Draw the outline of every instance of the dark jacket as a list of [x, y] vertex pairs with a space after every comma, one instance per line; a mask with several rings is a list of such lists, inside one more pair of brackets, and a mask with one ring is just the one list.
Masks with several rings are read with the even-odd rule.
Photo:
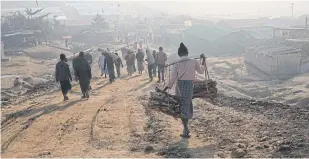
[[122, 66], [123, 68], [123, 64], [121, 58], [120, 57], [116, 59], [115, 62], [116, 67], [118, 67]]
[[69, 66], [66, 62], [62, 61], [59, 61], [56, 65], [56, 74], [55, 72], [56, 80], [57, 82], [61, 81], [70, 80], [72, 81], [72, 77], [70, 71]]
[[92, 55], [89, 53], [88, 52], [85, 56], [85, 58], [91, 66], [92, 63]]
[[145, 52], [138, 52], [136, 55], [137, 62], [138, 61], [144, 61], [145, 54], [143, 53]]
[[109, 55], [107, 56], [106, 56], [104, 65], [104, 69], [106, 69], [106, 66], [108, 70], [113, 69], [114, 69], [114, 59]]
[[73, 63], [73, 68], [75, 72], [74, 72], [76, 77], [78, 77], [78, 79], [83, 78], [90, 80], [92, 77], [91, 68], [87, 60], [82, 57], [76, 56], [78, 57], [74, 58]]

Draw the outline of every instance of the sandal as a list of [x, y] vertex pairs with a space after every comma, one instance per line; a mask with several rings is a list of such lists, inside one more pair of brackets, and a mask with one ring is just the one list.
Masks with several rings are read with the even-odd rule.
[[187, 132], [186, 134], [181, 134], [180, 137], [185, 138], [190, 138], [190, 136]]

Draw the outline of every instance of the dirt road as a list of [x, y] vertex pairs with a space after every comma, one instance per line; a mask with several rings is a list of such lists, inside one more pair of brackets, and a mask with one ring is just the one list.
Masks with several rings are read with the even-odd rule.
[[91, 98], [87, 100], [81, 100], [79, 86], [74, 86], [69, 95], [70, 100], [63, 103], [60, 91], [54, 91], [25, 101], [19, 104], [2, 108], [1, 157], [138, 157], [309, 157], [309, 118], [309, 106], [292, 106], [221, 96], [212, 103], [200, 99], [194, 100], [194, 118], [190, 121], [191, 133], [191, 139], [182, 139], [178, 136], [182, 131], [181, 122], [162, 113], [154, 111], [147, 107], [147, 95], [158, 83], [148, 81], [147, 75], [129, 77], [125, 77], [112, 84], [108, 84], [108, 80], [98, 77], [97, 71], [92, 84]]
[[[148, 110], [139, 102], [138, 97], [150, 90], [152, 86], [156, 85], [155, 82], [148, 82], [147, 75], [124, 78], [115, 82], [114, 84], [108, 84], [106, 79], [102, 78], [98, 78], [92, 82], [91, 98], [88, 100], [81, 100], [78, 86], [73, 87], [72, 91], [69, 95], [70, 99], [68, 102], [62, 102], [62, 97], [60, 92], [56, 92], [48, 94], [26, 101], [20, 105], [2, 109], [2, 157], [158, 157], [159, 151], [163, 148], [170, 145], [174, 142], [180, 142], [183, 146], [193, 148], [198, 147], [202, 144], [194, 140], [188, 144], [188, 140], [180, 140], [179, 134], [181, 127], [181, 122], [159, 113]], [[211, 153], [211, 148], [206, 147], [202, 153], [194, 153], [207, 157], [214, 157]], [[160, 155], [164, 155], [163, 151]]]

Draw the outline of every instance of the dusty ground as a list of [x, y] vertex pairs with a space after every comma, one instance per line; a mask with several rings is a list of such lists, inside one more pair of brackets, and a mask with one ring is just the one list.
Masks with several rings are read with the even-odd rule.
[[[146, 76], [134, 76], [136, 77], [122, 79], [111, 85], [104, 79], [98, 79], [94, 81], [92, 85], [93, 89], [89, 100], [80, 100], [79, 88], [75, 86], [70, 94], [70, 101], [66, 102], [61, 102], [62, 98], [59, 92], [51, 93], [25, 102], [18, 106], [12, 106], [2, 110], [2, 157], [37, 157], [41, 156], [50, 157], [155, 157], [159, 154], [153, 153], [181, 139], [178, 135], [181, 123], [165, 115], [145, 109], [140, 103], [138, 99], [138, 95], [144, 95], [143, 90], [149, 85], [154, 85], [154, 83], [149, 83]], [[194, 151], [199, 151], [194, 148], [208, 145], [194, 138], [190, 141], [181, 141]], [[206, 157], [213, 157], [210, 142], [209, 147], [205, 147], [204, 151], [198, 153]]]
[[279, 80], [274, 77], [272, 78], [245, 64], [243, 58], [209, 58], [208, 62], [210, 77], [218, 81], [219, 85], [218, 84], [219, 91], [227, 95], [244, 98], [278, 102], [291, 105], [303, 105], [305, 106], [309, 104], [309, 74], [303, 74], [283, 80]]
[[20, 77], [30, 76], [35, 77], [39, 77], [41, 78], [45, 76], [50, 76], [55, 73], [54, 72], [55, 68], [55, 65], [58, 61], [60, 53], [64, 53], [68, 56], [72, 54], [71, 52], [63, 51], [63, 50], [50, 47], [44, 45], [40, 45], [35, 47], [29, 48], [25, 50], [24, 49], [25, 53], [21, 54], [18, 56], [8, 56], [10, 59], [10, 61], [6, 61], [1, 63], [1, 88], [11, 88], [13, 85], [13, 81], [17, 76]]
[[[98, 68], [94, 63], [93, 68], [95, 77], [91, 84], [93, 89], [89, 100], [81, 100], [79, 87], [75, 85], [69, 95], [70, 100], [63, 103], [60, 91], [52, 91], [24, 101], [20, 104], [12, 105], [2, 108], [1, 128], [1, 157], [8, 157], [309, 157], [309, 129], [308, 124], [309, 108], [306, 104], [296, 104], [292, 106], [251, 100], [255, 95], [257, 99], [270, 100], [264, 94], [263, 83], [256, 82], [256, 78], [251, 80], [242, 76], [240, 81], [237, 71], [243, 66], [237, 66], [237, 59], [221, 60], [210, 59], [209, 64], [211, 76], [219, 82], [219, 91], [226, 95], [220, 95], [214, 102], [210, 102], [198, 99], [194, 100], [195, 118], [190, 121], [191, 133], [191, 139], [182, 139], [178, 136], [182, 132], [181, 121], [151, 109], [147, 106], [147, 97], [157, 84], [153, 82], [149, 82], [146, 74], [141, 76], [125, 77], [112, 84], [108, 84], [106, 79], [99, 77]], [[270, 94], [277, 97], [274, 85], [271, 89]], [[228, 97], [230, 95], [249, 99], [240, 99]], [[291, 89], [301, 88], [307, 83], [302, 83], [297, 87]], [[286, 94], [283, 99], [295, 96]], [[245, 90], [244, 85], [253, 90], [251, 91]], [[282, 86], [287, 86], [283, 81]], [[302, 79], [307, 77], [296, 77]]]

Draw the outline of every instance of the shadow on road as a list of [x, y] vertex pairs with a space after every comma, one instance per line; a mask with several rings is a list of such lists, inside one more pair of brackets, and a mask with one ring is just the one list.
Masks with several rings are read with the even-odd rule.
[[150, 83], [153, 81], [148, 81], [144, 83], [135, 88], [132, 89], [127, 92], [130, 92], [137, 91], [145, 87]]
[[174, 157], [181, 158], [213, 158], [214, 156], [214, 145], [207, 145], [202, 147], [192, 148], [188, 148], [189, 143], [190, 139], [185, 139], [183, 138], [176, 142], [169, 145], [168, 146], [164, 151], [160, 152], [164, 157], [171, 158], [176, 158]]
[[43, 112], [34, 117], [35, 118], [37, 118], [43, 115], [45, 115], [55, 111], [61, 111], [66, 109], [75, 104], [79, 102], [81, 100], [73, 100], [75, 101], [71, 101], [62, 106], [57, 106], [63, 102], [56, 104], [55, 104], [44, 106], [39, 108], [27, 109], [15, 112], [10, 114], [4, 115], [5, 116], [5, 120], [1, 122], [1, 125], [5, 124], [8, 120], [15, 118], [20, 118], [27, 117], [31, 116], [40, 112]]

